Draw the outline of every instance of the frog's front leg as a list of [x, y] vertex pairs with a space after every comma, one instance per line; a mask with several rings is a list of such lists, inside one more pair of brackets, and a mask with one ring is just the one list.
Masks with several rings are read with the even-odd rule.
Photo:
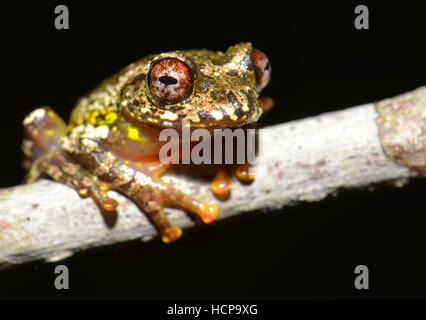
[[62, 148], [72, 156], [86, 169], [108, 185], [111, 189], [119, 191], [135, 202], [144, 212], [160, 233], [162, 240], [167, 243], [177, 240], [181, 234], [181, 228], [171, 225], [164, 211], [164, 207], [179, 207], [197, 215], [206, 223], [214, 222], [218, 214], [218, 208], [216, 204], [207, 204], [199, 201], [191, 196], [184, 193], [162, 180], [159, 175], [168, 167], [160, 165], [136, 160], [123, 159], [115, 150], [108, 139], [111, 133], [107, 126], [97, 126], [86, 125], [75, 127], [62, 141]]
[[117, 190], [123, 193], [130, 198], [143, 210], [158, 229], [164, 242], [172, 242], [179, 238], [181, 234], [180, 228], [171, 225], [163, 209], [165, 206], [180, 207], [198, 215], [202, 219], [204, 223], [212, 223], [216, 218], [219, 210], [215, 204], [206, 204], [199, 201], [191, 196], [184, 193], [172, 186], [166, 183], [160, 178], [155, 175], [150, 175], [147, 173], [149, 169], [146, 165], [139, 163], [124, 162], [117, 158], [111, 168], [113, 173], [118, 172], [125, 172], [124, 178], [121, 174], [116, 175], [109, 173], [105, 179]]
[[27, 182], [33, 182], [41, 175], [45, 174], [57, 181], [64, 183], [78, 191], [81, 196], [90, 196], [102, 207], [107, 210], [115, 210], [118, 205], [117, 201], [108, 197], [107, 191], [112, 189], [122, 192], [135, 202], [146, 214], [158, 230], [164, 242], [173, 242], [181, 236], [181, 229], [170, 224], [163, 208], [167, 206], [178, 206], [200, 216], [205, 223], [213, 222], [219, 213], [216, 204], [205, 204], [180, 191], [161, 180], [160, 175], [168, 167], [160, 164], [136, 162], [121, 159], [117, 154], [102, 145], [108, 133], [108, 127], [81, 126], [75, 128], [66, 136], [65, 124], [50, 108], [40, 108], [31, 113], [24, 121], [26, 139], [24, 143], [24, 152], [32, 163]]
[[167, 243], [175, 241], [180, 237], [182, 232], [179, 227], [171, 225], [164, 211], [164, 207], [180, 207], [198, 215], [204, 223], [210, 223], [214, 221], [218, 214], [218, 208], [216, 204], [206, 204], [180, 191], [162, 180], [158, 175], [158, 171], [153, 171], [149, 164], [121, 159], [117, 154], [110, 150], [102, 150], [81, 140], [83, 149], [89, 147], [91, 152], [84, 152], [80, 160], [85, 167], [86, 167], [103, 181], [107, 183], [111, 188], [124, 194], [131, 199], [142, 209], [149, 219], [156, 227], [160, 234], [163, 241]]

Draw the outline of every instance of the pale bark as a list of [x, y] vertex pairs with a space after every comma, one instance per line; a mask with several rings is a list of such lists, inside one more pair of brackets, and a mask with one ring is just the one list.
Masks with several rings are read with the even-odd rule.
[[[232, 180], [232, 197], [227, 201], [222, 202], [215, 199], [211, 192], [209, 183], [191, 170], [190, 174], [182, 167], [166, 174], [165, 178], [183, 190], [207, 202], [218, 202], [220, 207], [219, 219], [256, 210], [273, 210], [302, 201], [318, 201], [342, 188], [362, 187], [381, 182], [391, 182], [398, 186], [403, 185], [409, 178], [417, 176], [417, 172], [398, 164], [384, 153], [379, 134], [379, 127], [376, 121], [378, 115], [375, 104], [371, 103], [339, 111], [261, 129], [259, 135], [259, 164], [255, 167], [256, 179], [251, 185], [242, 185], [236, 180]], [[52, 262], [68, 257], [81, 250], [139, 238], [147, 241], [156, 235], [156, 231], [137, 207], [129, 200], [113, 191], [109, 193], [120, 202], [116, 223], [109, 227], [94, 202], [90, 198], [82, 199], [72, 188], [50, 181], [42, 180], [34, 184], [17, 186], [0, 191], [0, 266], [8, 266], [40, 259]], [[185, 228], [193, 226], [193, 220], [187, 214], [176, 209], [167, 209], [171, 222]], [[426, 114], [426, 103], [420, 98], [417, 106]], [[424, 96], [426, 87], [413, 91]], [[418, 124], [421, 129], [425, 122], [423, 117]], [[399, 135], [411, 134], [400, 130]]]

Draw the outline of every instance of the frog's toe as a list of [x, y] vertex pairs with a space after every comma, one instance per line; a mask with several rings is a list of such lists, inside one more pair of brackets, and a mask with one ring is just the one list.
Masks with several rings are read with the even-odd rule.
[[161, 238], [164, 243], [170, 243], [175, 241], [180, 238], [182, 234], [182, 230], [178, 227], [171, 224], [166, 214], [163, 209], [163, 206], [157, 201], [150, 201], [141, 206], [144, 208], [144, 212], [149, 220], [153, 223], [157, 230]]
[[249, 164], [245, 163], [247, 164], [242, 164], [238, 166], [235, 172], [236, 176], [241, 183], [245, 184], [249, 184], [253, 182], [255, 178], [255, 176], [252, 169]]
[[220, 200], [226, 200], [229, 198], [231, 191], [231, 184], [229, 175], [227, 171], [223, 169], [219, 169], [216, 174], [214, 179], [211, 184], [211, 188], [215, 196]]
[[[175, 241], [180, 238], [182, 234], [182, 229], [174, 225], [171, 225], [166, 215], [163, 210], [159, 210], [147, 214], [151, 220], [155, 225], [159, 232], [164, 243], [170, 243]], [[191, 205], [187, 205], [181, 203], [181, 206], [183, 206], [187, 209], [197, 214], [201, 218], [204, 223], [211, 223], [216, 220], [219, 210], [217, 204], [205, 204], [199, 203], [194, 209], [193, 205], [195, 200], [194, 200]]]
[[101, 200], [101, 204], [104, 209], [108, 211], [115, 211], [119, 204], [117, 200], [107, 197], [106, 198]]
[[[111, 188], [108, 184], [100, 180], [95, 177], [86, 176], [82, 177], [85, 185], [88, 191], [88, 196], [91, 196], [104, 210], [109, 211], [115, 211], [119, 204], [118, 201], [108, 196], [108, 192]], [[81, 173], [84, 174], [84, 171]]]
[[202, 210], [199, 214], [200, 218], [202, 219], [204, 223], [211, 223], [215, 221], [218, 215], [219, 211], [219, 209], [217, 205], [215, 204], [204, 204]]
[[161, 238], [164, 243], [170, 243], [175, 241], [181, 237], [182, 233], [182, 229], [176, 226], [170, 226], [160, 231], [161, 233]]
[[199, 216], [204, 223], [211, 223], [216, 220], [218, 215], [219, 211], [217, 204], [210, 204], [202, 202], [191, 196], [180, 192], [176, 190], [170, 193], [172, 196], [166, 202], [177, 205], [178, 206], [189, 211], [190, 212]]
[[91, 185], [87, 187], [83, 187], [79, 188], [75, 182], [69, 183], [65, 183], [75, 188], [81, 197], [84, 198], [90, 197], [102, 208], [107, 211], [115, 211], [119, 205], [118, 201], [114, 199], [109, 197], [105, 191], [101, 190], [97, 184], [93, 180]]

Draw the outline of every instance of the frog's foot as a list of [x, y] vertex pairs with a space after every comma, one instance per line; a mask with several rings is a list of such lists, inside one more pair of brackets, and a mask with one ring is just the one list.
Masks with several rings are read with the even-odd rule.
[[124, 162], [117, 157], [115, 165], [117, 169], [122, 168], [114, 172], [127, 172], [132, 176], [131, 180], [122, 179], [118, 176], [108, 182], [117, 189], [133, 200], [142, 210], [157, 229], [163, 242], [168, 243], [176, 241], [182, 234], [182, 230], [177, 226], [171, 224], [164, 211], [164, 207], [177, 207], [186, 210], [199, 216], [204, 223], [210, 223], [214, 221], [218, 214], [218, 207], [214, 204], [205, 204], [182, 192], [164, 182], [160, 177], [170, 166], [170, 164], [164, 164], [160, 161], [146, 161], [141, 160], [137, 162], [128, 161]]
[[[160, 235], [163, 242], [168, 243], [174, 242], [182, 236], [182, 231], [180, 227], [171, 224], [166, 214], [163, 209], [166, 205], [163, 205], [156, 201], [151, 201], [151, 202], [143, 206], [144, 210], [149, 220], [154, 224]], [[202, 219], [204, 223], [210, 223], [214, 221], [218, 214], [218, 208], [216, 204], [209, 204], [197, 203], [199, 202], [186, 194], [180, 201], [175, 201], [169, 202], [167, 206], [178, 206], [192, 212], [197, 214]]]
[[[218, 212], [218, 208], [216, 204], [209, 204], [201, 202], [189, 195], [182, 192], [155, 176], [148, 176], [138, 170], [133, 176], [131, 180], [125, 183], [120, 186], [116, 186], [117, 190], [121, 191], [134, 201], [144, 212], [150, 221], [154, 224], [160, 235], [163, 242], [168, 243], [173, 242], [181, 236], [182, 230], [178, 227], [171, 224], [164, 210], [164, 207], [178, 207], [188, 211], [199, 216], [204, 223], [211, 223], [217, 218]], [[151, 181], [147, 186], [147, 180]], [[113, 186], [116, 183], [112, 182]]]

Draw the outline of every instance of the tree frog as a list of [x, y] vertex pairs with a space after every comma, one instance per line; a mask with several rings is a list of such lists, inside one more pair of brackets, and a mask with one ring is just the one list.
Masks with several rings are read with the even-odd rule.
[[[71, 115], [68, 126], [50, 107], [38, 108], [28, 115], [23, 122], [25, 135], [23, 146], [28, 169], [27, 182], [33, 182], [43, 175], [72, 187], [83, 197], [92, 197], [102, 210], [114, 211], [119, 203], [108, 195], [108, 190], [115, 190], [125, 195], [138, 205], [157, 229], [163, 241], [167, 243], [177, 240], [182, 232], [180, 228], [171, 224], [163, 210], [164, 206], [177, 206], [197, 215], [206, 223], [213, 222], [218, 214], [218, 205], [201, 202], [162, 180], [161, 175], [171, 166], [160, 162], [158, 155], [163, 142], [159, 142], [159, 132], [165, 128], [180, 128], [182, 121], [187, 121], [194, 128], [231, 128], [240, 127], [256, 122], [269, 102], [262, 105], [259, 93], [269, 83], [271, 66], [266, 55], [248, 43], [240, 43], [228, 48], [225, 53], [206, 50], [183, 50], [151, 55], [136, 61], [102, 83], [85, 97], [81, 97]], [[228, 180], [221, 171], [211, 185], [215, 193], [226, 193]], [[252, 179], [244, 165], [237, 169], [237, 177], [246, 182]]]

